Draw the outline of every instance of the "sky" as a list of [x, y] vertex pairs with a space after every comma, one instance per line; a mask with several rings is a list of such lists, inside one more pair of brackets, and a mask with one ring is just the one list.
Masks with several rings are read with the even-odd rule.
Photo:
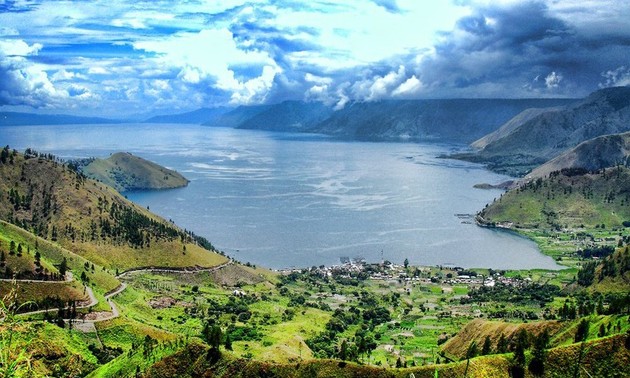
[[625, 0], [541, 0], [529, 1], [451, 0], [196, 0], [176, 1], [81, 0], [69, 1], [41, 0], [0, 0], [0, 110], [124, 117], [136, 114], [176, 113], [204, 107], [268, 104], [289, 100], [320, 101], [339, 110], [350, 102], [426, 98], [490, 98], [583, 97], [600, 88], [630, 84], [630, 4]]

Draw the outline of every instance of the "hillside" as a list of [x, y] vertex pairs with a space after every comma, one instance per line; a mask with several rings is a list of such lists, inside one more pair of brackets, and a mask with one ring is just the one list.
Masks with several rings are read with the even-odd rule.
[[503, 138], [511, 133], [525, 123], [546, 112], [559, 110], [562, 108], [556, 107], [550, 108], [531, 108], [523, 111], [504, 124], [497, 130], [473, 142], [471, 146], [476, 149], [482, 149], [494, 142]]
[[[510, 355], [499, 355], [481, 356], [471, 359], [470, 364], [465, 361], [445, 364], [406, 368], [387, 369], [380, 367], [362, 365], [332, 360], [308, 360], [295, 364], [277, 364], [231, 358], [225, 355], [217, 359], [208, 358], [210, 354], [207, 347], [195, 343], [155, 364], [143, 375], [149, 378], [213, 376], [219, 378], [260, 377], [299, 378], [303, 377], [340, 378], [362, 377], [377, 378], [383, 377], [392, 378], [424, 377], [429, 378], [439, 377], [446, 378], [464, 377], [479, 378], [493, 378], [506, 377], [514, 363]], [[554, 377], [565, 378], [574, 377], [575, 368], [586, 372], [591, 376], [603, 377], [616, 376], [620, 377], [630, 375], [630, 351], [622, 345], [628, 345], [627, 336], [618, 335], [612, 337], [594, 340], [584, 344], [588, 351], [579, 359], [580, 349], [579, 344], [553, 348], [549, 350], [545, 360], [545, 371]], [[534, 373], [526, 366], [522, 371], [525, 378], [540, 376]]]
[[489, 224], [518, 229], [569, 229], [578, 230], [585, 227], [592, 229], [601, 225], [607, 229], [623, 227], [622, 222], [630, 220], [630, 169], [625, 167], [616, 167], [593, 173], [587, 173], [582, 170], [566, 170], [552, 173], [548, 178], [538, 178], [523, 183], [517, 188], [506, 193], [482, 210], [478, 216], [478, 221], [483, 224]]
[[166, 189], [182, 187], [186, 186], [189, 181], [177, 172], [128, 153], [118, 152], [105, 159], [90, 159], [88, 164], [81, 167], [81, 171], [88, 177], [101, 182], [120, 191], [151, 189]]
[[630, 87], [615, 87], [600, 90], [593, 93], [585, 99], [562, 109], [553, 109], [534, 116], [520, 115], [493, 134], [474, 144], [483, 149], [473, 154], [462, 155], [458, 157], [468, 160], [488, 163], [490, 168], [500, 171], [522, 173], [555, 157], [582, 142], [604, 135], [624, 133], [630, 130]]
[[300, 132], [314, 127], [315, 125], [324, 120], [332, 113], [332, 109], [318, 102], [308, 103], [297, 101], [286, 101], [279, 104], [272, 105], [239, 124], [236, 128], [243, 129], [251, 129], [290, 132]]
[[559, 171], [563, 169], [570, 169], [583, 168], [589, 171], [593, 171], [605, 168], [609, 168], [621, 164], [626, 166], [630, 166], [630, 132], [628, 133], [602, 136], [583, 142], [576, 147], [569, 150], [535, 169], [525, 177], [528, 179], [536, 178], [548, 176], [552, 171]]
[[222, 107], [218, 107], [214, 108], [203, 108], [188, 112], [173, 114], [167, 114], [154, 116], [143, 121], [145, 123], [163, 123], [186, 124], [192, 124], [213, 123], [224, 114], [231, 110], [230, 108]]
[[31, 150], [24, 154], [4, 148], [0, 162], [0, 192], [2, 196], [0, 203], [0, 218], [21, 227], [74, 252], [103, 267], [122, 270], [140, 266], [214, 266], [226, 261], [224, 257], [201, 247], [197, 241], [211, 249], [210, 243], [182, 230], [127, 200], [112, 188], [83, 176], [51, 155], [39, 154]]
[[408, 100], [353, 103], [333, 113], [330, 117], [314, 127], [310, 131], [351, 139], [365, 140], [418, 141], [439, 141], [469, 143], [495, 130], [510, 119], [526, 109], [538, 107], [551, 107], [568, 104], [571, 100], [550, 99], [508, 100], [504, 99], [454, 99], [450, 100]]
[[252, 106], [240, 106], [219, 116], [217, 119], [204, 121], [202, 124], [208, 126], [229, 127], [236, 128], [245, 122], [271, 107], [270, 105], [256, 105]]

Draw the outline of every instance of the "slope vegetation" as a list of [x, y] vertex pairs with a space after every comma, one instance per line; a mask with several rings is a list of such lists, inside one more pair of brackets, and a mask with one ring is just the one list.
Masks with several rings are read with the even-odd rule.
[[150, 189], [166, 189], [182, 187], [187, 185], [189, 181], [176, 171], [166, 168], [137, 156], [128, 153], [118, 152], [105, 159], [90, 159], [89, 163], [81, 168], [82, 172], [89, 177], [112, 187], [119, 191]]
[[623, 222], [630, 220], [630, 169], [622, 166], [591, 173], [579, 169], [575, 170], [571, 169], [553, 172], [548, 178], [539, 178], [525, 182], [521, 186], [506, 193], [489, 205], [479, 213], [478, 222], [487, 225], [497, 225], [510, 228], [547, 229], [555, 229], [568, 228], [573, 229], [602, 227], [609, 228], [623, 227]]
[[213, 249], [208, 242], [180, 229], [127, 200], [112, 188], [87, 178], [50, 155], [42, 155], [30, 150], [25, 155], [4, 148], [0, 165], [0, 190], [2, 197], [0, 204], [0, 218], [21, 227], [74, 252], [103, 267], [122, 270], [140, 266], [215, 266], [228, 260], [224, 257], [201, 246]]

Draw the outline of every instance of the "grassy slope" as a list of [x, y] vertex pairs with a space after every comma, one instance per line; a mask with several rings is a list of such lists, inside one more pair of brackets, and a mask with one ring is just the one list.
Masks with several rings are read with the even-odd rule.
[[536, 180], [510, 191], [484, 209], [480, 214], [486, 222], [499, 223], [512, 222], [515, 228], [564, 228], [579, 229], [583, 227], [592, 228], [603, 224], [608, 228], [620, 228], [623, 221], [630, 220], [630, 169], [621, 167], [608, 169], [603, 173], [596, 173], [569, 177], [562, 174], [542, 180]]
[[[342, 362], [334, 360], [311, 360], [290, 364], [276, 364], [235, 358], [225, 353], [217, 362], [208, 357], [208, 348], [194, 343], [153, 365], [143, 376], [150, 378], [183, 377], [197, 377], [204, 376], [220, 378], [225, 377], [261, 377], [270, 376], [282, 378], [305, 377], [375, 377], [406, 378], [410, 376], [432, 378], [438, 376], [444, 378], [469, 376], [482, 378], [507, 377], [512, 355], [495, 355], [473, 358], [468, 366], [466, 361], [448, 364], [399, 369], [388, 369]], [[585, 371], [592, 376], [627, 376], [630, 372], [630, 351], [623, 346], [627, 335], [617, 335], [610, 337], [589, 341], [585, 345], [580, 371]], [[550, 376], [562, 378], [572, 377], [580, 347], [579, 343], [550, 349], [546, 365], [546, 370]], [[532, 373], [526, 370], [526, 377], [533, 377]]]
[[[107, 268], [123, 270], [139, 266], [214, 266], [226, 261], [226, 258], [192, 244], [192, 240], [186, 236], [174, 238], [159, 236], [151, 230], [145, 231], [145, 244], [141, 247], [135, 247], [124, 241], [118, 240], [111, 236], [101, 237], [100, 219], [112, 219], [109, 213], [111, 205], [115, 203], [122, 208], [129, 209], [171, 229], [176, 229], [173, 225], [127, 200], [114, 190], [92, 180], [83, 180], [76, 174], [57, 162], [35, 158], [25, 160], [22, 154], [17, 154], [14, 164], [0, 164], [0, 192], [2, 196], [0, 203], [0, 219], [6, 220], [13, 219], [26, 224], [33, 231], [48, 239], [54, 239], [52, 233], [53, 226], [57, 231], [57, 242], [63, 247], [87, 258], [91, 261]], [[9, 201], [7, 194], [11, 188], [16, 189], [23, 198], [31, 191], [33, 195], [30, 208], [20, 207], [16, 208]], [[44, 210], [49, 202], [48, 211]]]
[[186, 186], [189, 181], [177, 172], [128, 153], [119, 152], [112, 155], [106, 159], [96, 159], [82, 169], [87, 176], [104, 183], [121, 191], [139, 189], [166, 189]]
[[[11, 349], [18, 351], [28, 351], [27, 356], [30, 361], [33, 376], [46, 376], [66, 374], [65, 376], [81, 376], [97, 367], [98, 361], [87, 348], [88, 341], [84, 333], [76, 331], [64, 330], [54, 325], [43, 322], [17, 324], [13, 326], [14, 334]], [[8, 331], [6, 324], [0, 324], [0, 330], [6, 335]]]

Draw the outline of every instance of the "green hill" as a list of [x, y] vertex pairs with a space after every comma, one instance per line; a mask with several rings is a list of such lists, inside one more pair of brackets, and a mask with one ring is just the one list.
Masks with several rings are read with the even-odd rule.
[[617, 167], [590, 173], [578, 169], [571, 169], [554, 172], [547, 178], [538, 178], [522, 183], [519, 187], [508, 192], [497, 199], [480, 212], [477, 219], [481, 224], [520, 229], [578, 229], [601, 227], [606, 229], [623, 227], [623, 222], [630, 220], [630, 169], [623, 167]]
[[168, 189], [182, 187], [186, 186], [189, 181], [177, 172], [128, 153], [118, 152], [105, 159], [91, 159], [89, 163], [80, 169], [84, 174], [91, 178], [104, 183], [120, 191], [147, 189]]
[[147, 210], [132, 203], [108, 186], [85, 177], [71, 165], [67, 165], [50, 155], [39, 154], [29, 149], [25, 155], [5, 148], [2, 153], [3, 158], [0, 162], [0, 192], [2, 196], [0, 203], [0, 218], [53, 242], [86, 258], [95, 264], [115, 270], [123, 270], [140, 266], [203, 267], [216, 266], [228, 260], [224, 257], [203, 247], [213, 249], [206, 240], [195, 236], [154, 215]]

